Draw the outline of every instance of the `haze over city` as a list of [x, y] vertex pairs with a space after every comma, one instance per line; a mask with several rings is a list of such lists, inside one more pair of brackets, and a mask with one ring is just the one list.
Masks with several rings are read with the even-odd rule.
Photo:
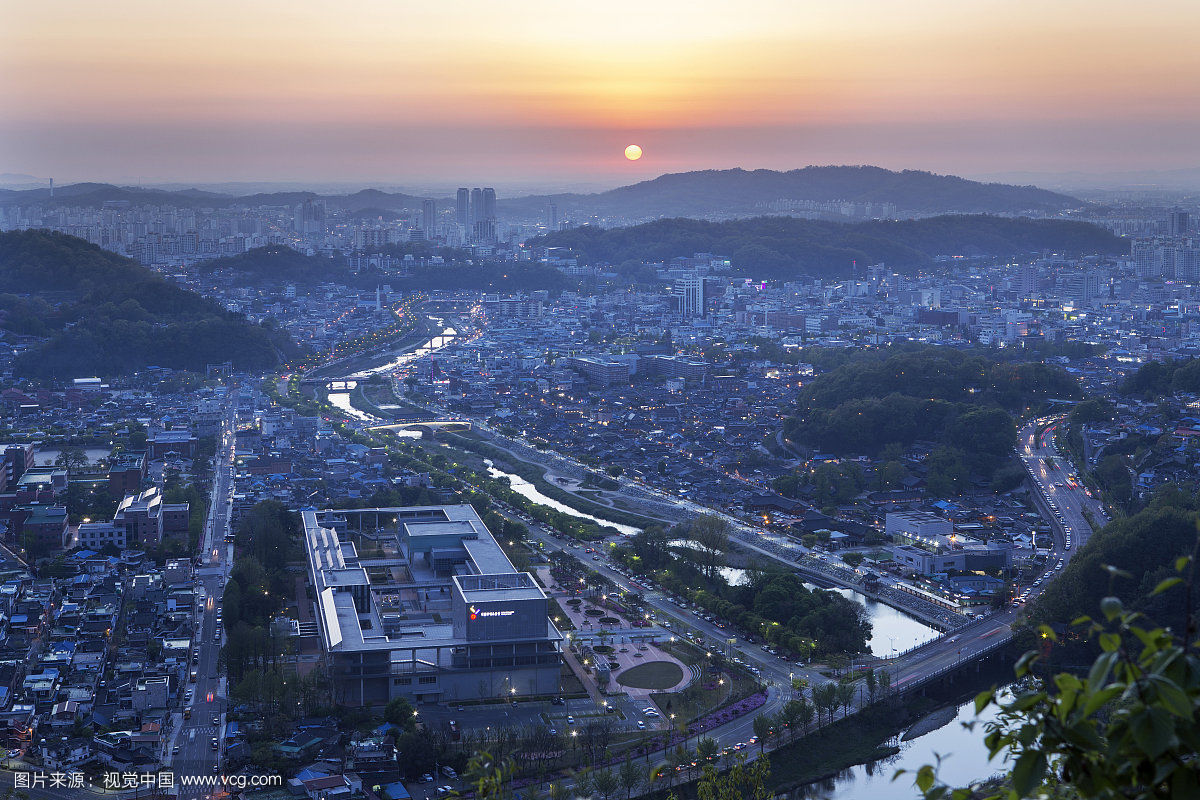
[[1200, 797], [1200, 590], [1200, 47], [1200, 3], [1000, 0], [608, 0], [350, 0], [0, 1], [0, 793], [4, 800], [891, 800]]
[[[1193, 46], [1200, 8], [1185, 0], [1130, 5], [1109, 0], [1046, 2], [786, 2], [489, 2], [407, 3], [367, 0], [341, 4], [218, 0], [198, 6], [135, 0], [115, 6], [85, 2], [7, 3], [0, 39], [0, 170], [68, 182], [307, 181], [414, 182], [479, 176], [488, 180], [599, 180], [613, 186], [667, 172], [740, 166], [785, 169], [812, 164], [866, 163], [974, 176], [1026, 171], [1163, 169], [1200, 165], [1200, 52]], [[632, 164], [620, 155], [629, 142], [644, 146], [646, 157]]]

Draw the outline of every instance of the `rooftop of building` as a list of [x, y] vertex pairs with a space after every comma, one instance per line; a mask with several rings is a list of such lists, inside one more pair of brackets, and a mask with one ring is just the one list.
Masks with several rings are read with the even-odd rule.
[[[450, 658], [449, 652], [440, 655], [435, 649], [462, 644], [449, 621], [451, 598], [456, 588], [469, 603], [546, 598], [530, 574], [517, 571], [471, 505], [376, 508], [301, 512], [310, 571], [318, 599], [320, 630], [327, 651], [422, 649], [421, 660]], [[381, 554], [360, 555], [348, 535], [356, 530], [356, 521], [376, 526], [371, 533]], [[547, 638], [557, 640], [562, 636], [547, 619]], [[347, 531], [346, 541], [338, 532], [339, 527]]]

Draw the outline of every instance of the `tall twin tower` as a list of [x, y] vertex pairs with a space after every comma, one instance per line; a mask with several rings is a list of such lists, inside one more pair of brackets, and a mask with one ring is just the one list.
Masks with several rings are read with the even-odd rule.
[[459, 188], [457, 192], [456, 205], [456, 222], [468, 232], [472, 241], [481, 244], [491, 244], [497, 241], [496, 224], [496, 196], [494, 188]]

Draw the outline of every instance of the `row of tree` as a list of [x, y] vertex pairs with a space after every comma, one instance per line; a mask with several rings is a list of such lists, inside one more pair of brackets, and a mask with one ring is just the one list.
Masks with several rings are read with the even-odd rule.
[[856, 653], [864, 651], [871, 629], [863, 607], [834, 592], [808, 589], [795, 573], [747, 568], [747, 581], [733, 586], [720, 574], [729, 548], [729, 525], [715, 516], [707, 515], [669, 531], [656, 527], [646, 528], [616, 549], [614, 557], [635, 572], [652, 577], [663, 588], [685, 597], [751, 635], [777, 644], [790, 652], [805, 655], [816, 653]]

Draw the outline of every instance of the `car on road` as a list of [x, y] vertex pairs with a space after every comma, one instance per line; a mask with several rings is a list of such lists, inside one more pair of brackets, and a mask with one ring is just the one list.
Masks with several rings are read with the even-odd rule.
[[420, 781], [422, 783], [431, 783], [434, 781], [434, 777], [430, 774], [426, 773], [421, 776]]
[[575, 720], [573, 716], [574, 715], [568, 715], [567, 718], [567, 722], [570, 726], [575, 724]]
[[452, 779], [457, 779], [457, 775], [456, 771], [452, 768], [448, 766], [442, 766], [442, 772], [445, 777]]
[[219, 740], [214, 736], [211, 740], [211, 748], [215, 751], [219, 749]]
[[641, 720], [638, 720], [636, 724], [638, 729], [643, 731], [646, 727], [645, 722]]

